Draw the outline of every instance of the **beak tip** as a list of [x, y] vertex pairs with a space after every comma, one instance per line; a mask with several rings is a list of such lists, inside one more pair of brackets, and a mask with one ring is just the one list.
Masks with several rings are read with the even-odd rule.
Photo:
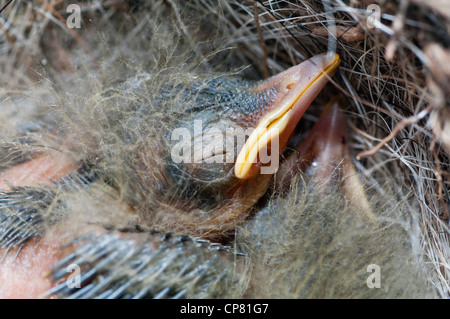
[[333, 52], [328, 52], [330, 53], [326, 53], [325, 60], [326, 69], [327, 73], [333, 73], [337, 68], [340, 64], [341, 61], [339, 56], [337, 53]]
[[[260, 150], [261, 141], [264, 141], [263, 145], [266, 145], [268, 141], [271, 141], [272, 133], [278, 137], [283, 138], [282, 145], [286, 146], [284, 139], [288, 138], [296, 124], [306, 109], [325, 84], [337, 69], [340, 63], [340, 58], [338, 54], [334, 52], [328, 52], [316, 56], [305, 62], [289, 69], [274, 77], [273, 82], [282, 81], [290, 82], [294, 80], [299, 82], [293, 85], [294, 89], [290, 90], [287, 96], [287, 101], [282, 100], [281, 107], [263, 117], [255, 131], [251, 134], [244, 147], [239, 153], [235, 163], [234, 174], [239, 179], [249, 179], [258, 174], [256, 172], [260, 165], [247, 164], [243, 159], [256, 160]], [[306, 73], [302, 80], [298, 80], [298, 72]], [[259, 127], [263, 128], [270, 133], [264, 134], [260, 133]], [[278, 134], [273, 133], [274, 128], [278, 128]], [[303, 95], [307, 96], [302, 100], [299, 98]], [[287, 133], [283, 135], [282, 134], [286, 129]], [[307, 90], [309, 94], [304, 94]]]

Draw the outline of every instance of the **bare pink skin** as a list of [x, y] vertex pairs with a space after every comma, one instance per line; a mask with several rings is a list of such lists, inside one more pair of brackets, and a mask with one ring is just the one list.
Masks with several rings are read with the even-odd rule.
[[[46, 276], [51, 267], [55, 264], [58, 259], [58, 251], [59, 243], [45, 236], [35, 248], [35, 241], [29, 242], [15, 258], [17, 249], [9, 252], [3, 261], [0, 266], [0, 299], [24, 299], [39, 298], [46, 291], [52, 287], [52, 283]], [[0, 250], [0, 252], [3, 256], [4, 250]]]
[[[7, 253], [4, 259], [0, 264], [0, 298], [13, 298], [17, 299], [32, 298], [38, 298], [52, 286], [51, 280], [45, 276], [58, 259], [59, 247], [62, 243], [58, 242], [58, 236], [49, 234], [45, 236], [37, 243], [33, 240], [25, 245], [16, 257], [17, 248], [13, 249]], [[53, 185], [51, 180], [57, 180], [63, 177], [77, 168], [76, 163], [60, 152], [49, 153], [0, 173], [0, 189], [5, 190], [10, 190], [9, 185], [20, 186]], [[0, 249], [0, 259], [5, 253], [5, 249]]]
[[0, 189], [5, 190], [10, 190], [8, 183], [17, 186], [49, 185], [52, 184], [51, 180], [58, 180], [65, 176], [72, 171], [75, 171], [77, 167], [73, 160], [61, 153], [54, 151], [50, 153], [42, 155], [32, 160], [11, 168], [5, 171], [0, 173]]

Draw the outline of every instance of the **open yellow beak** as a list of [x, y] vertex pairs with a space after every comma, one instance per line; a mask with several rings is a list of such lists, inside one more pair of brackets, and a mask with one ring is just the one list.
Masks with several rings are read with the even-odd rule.
[[310, 104], [319, 93], [334, 73], [339, 65], [340, 59], [338, 55], [334, 53], [329, 53], [316, 56], [306, 61], [264, 81], [258, 88], [263, 90], [272, 87], [278, 87], [279, 97], [271, 109], [259, 122], [257, 126], [250, 135], [237, 157], [235, 165], [235, 176], [241, 179], [249, 179], [259, 174], [259, 170], [262, 165], [260, 154], [266, 154], [270, 152], [272, 157], [276, 151], [275, 156], [279, 156], [286, 146], [298, 122]]

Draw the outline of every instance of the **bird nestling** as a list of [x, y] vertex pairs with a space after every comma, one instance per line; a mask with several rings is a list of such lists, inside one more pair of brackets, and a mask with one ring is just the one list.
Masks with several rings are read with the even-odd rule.
[[[69, 134], [62, 144], [50, 146], [60, 151], [46, 151], [25, 162], [5, 170], [0, 174], [5, 205], [4, 219], [10, 223], [5, 229], [2, 244], [8, 250], [16, 246], [21, 247], [34, 236], [40, 237], [53, 226], [68, 220], [74, 223], [66, 209], [71, 200], [64, 198], [78, 188], [90, 192], [96, 184], [103, 183], [123, 192], [112, 195], [123, 209], [114, 220], [111, 215], [97, 222], [114, 229], [134, 226], [139, 228], [191, 236], [220, 242], [228, 233], [245, 220], [252, 207], [266, 191], [272, 174], [262, 174], [261, 150], [270, 148], [271, 155], [279, 158], [303, 113], [337, 68], [340, 58], [332, 53], [317, 56], [260, 83], [251, 83], [224, 76], [203, 78], [187, 73], [185, 83], [177, 76], [172, 82], [168, 77], [158, 91], [149, 92], [160, 79], [149, 74], [139, 74], [117, 87], [105, 90], [102, 94], [107, 103], [104, 109], [98, 109], [104, 119], [103, 127], [108, 133], [100, 132], [102, 137], [114, 135], [115, 141], [103, 140], [91, 142], [95, 147], [80, 149], [70, 140], [78, 138]], [[209, 162], [205, 150], [199, 152], [203, 157], [190, 162], [179, 162], [171, 156], [176, 145], [171, 134], [175, 129], [190, 127], [196, 121], [201, 121], [204, 131], [194, 132], [189, 138], [194, 150], [187, 149], [195, 155], [197, 146], [203, 147], [199, 139], [206, 139], [210, 127], [222, 128], [223, 136], [228, 128], [246, 130], [255, 127], [253, 132], [266, 134], [261, 137], [251, 134], [242, 147], [235, 146], [229, 149], [232, 154], [212, 154], [212, 156], [225, 155], [217, 161]], [[110, 111], [111, 100], [132, 95], [130, 103], [120, 103]], [[11, 207], [19, 198], [30, 198], [30, 207]], [[23, 220], [28, 218], [31, 222], [23, 226]], [[80, 151], [84, 154], [84, 158], [76, 158]], [[102, 144], [108, 145], [102, 150], [98, 151]], [[97, 121], [98, 117], [83, 118]], [[231, 162], [224, 161], [231, 155]], [[85, 222], [94, 223], [89, 217]], [[46, 210], [54, 205], [54, 211]], [[278, 144], [272, 143], [275, 136]]]
[[[0, 297], [126, 298], [361, 297], [424, 297], [429, 293], [415, 249], [414, 235], [393, 204], [366, 193], [366, 186], [360, 181], [351, 159], [344, 115], [338, 108], [339, 99], [332, 100], [307, 138], [288, 156], [286, 150], [302, 116], [337, 70], [341, 58], [334, 52], [320, 54], [260, 82], [243, 79], [241, 72], [218, 72], [191, 41], [181, 26], [181, 38], [170, 25], [159, 22], [141, 34], [150, 42], [134, 40], [146, 48], [142, 62], [118, 61], [103, 57], [98, 75], [93, 76], [87, 61], [79, 61], [78, 72], [63, 75], [50, 69], [44, 69], [48, 81], [42, 81], [35, 91], [39, 114], [1, 131], [0, 158], [0, 251], [3, 257], [0, 267]], [[369, 289], [366, 283], [367, 265], [378, 264], [383, 270], [385, 290]], [[67, 270], [74, 265], [79, 272], [78, 286]], [[98, 37], [86, 35], [87, 39], [94, 43]], [[98, 56], [107, 50], [98, 45]], [[399, 268], [408, 261], [408, 269]]]

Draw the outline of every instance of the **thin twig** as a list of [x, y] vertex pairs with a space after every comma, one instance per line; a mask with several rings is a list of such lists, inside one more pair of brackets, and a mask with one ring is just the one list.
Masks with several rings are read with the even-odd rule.
[[11, 0], [3, 6], [0, 10], [0, 14], [10, 3], [14, 0]]
[[438, 184], [438, 199], [441, 203], [443, 207], [445, 215], [444, 219], [448, 222], [450, 216], [448, 208], [443, 197], [443, 182], [442, 173], [443, 173], [440, 167], [440, 161], [437, 153], [435, 148], [435, 144], [436, 144], [435, 140], [432, 140], [431, 143], [430, 147], [430, 151], [432, 152], [435, 162], [435, 168], [434, 173], [436, 177]]
[[355, 159], [359, 160], [366, 157], [372, 156], [379, 151], [382, 147], [393, 139], [402, 129], [408, 125], [413, 124], [422, 119], [428, 114], [431, 107], [429, 106], [418, 114], [414, 116], [404, 119], [397, 124], [389, 135], [382, 139], [376, 146], [369, 150], [358, 153]]
[[254, 14], [254, 18], [259, 38], [263, 51], [263, 59], [262, 63], [263, 73], [264, 78], [268, 78], [269, 76], [268, 66], [267, 62], [268, 58], [268, 49], [265, 43], [264, 38], [262, 31], [261, 25], [260, 25], [259, 21], [258, 6], [257, 8], [258, 3], [255, 1], [253, 1]]

